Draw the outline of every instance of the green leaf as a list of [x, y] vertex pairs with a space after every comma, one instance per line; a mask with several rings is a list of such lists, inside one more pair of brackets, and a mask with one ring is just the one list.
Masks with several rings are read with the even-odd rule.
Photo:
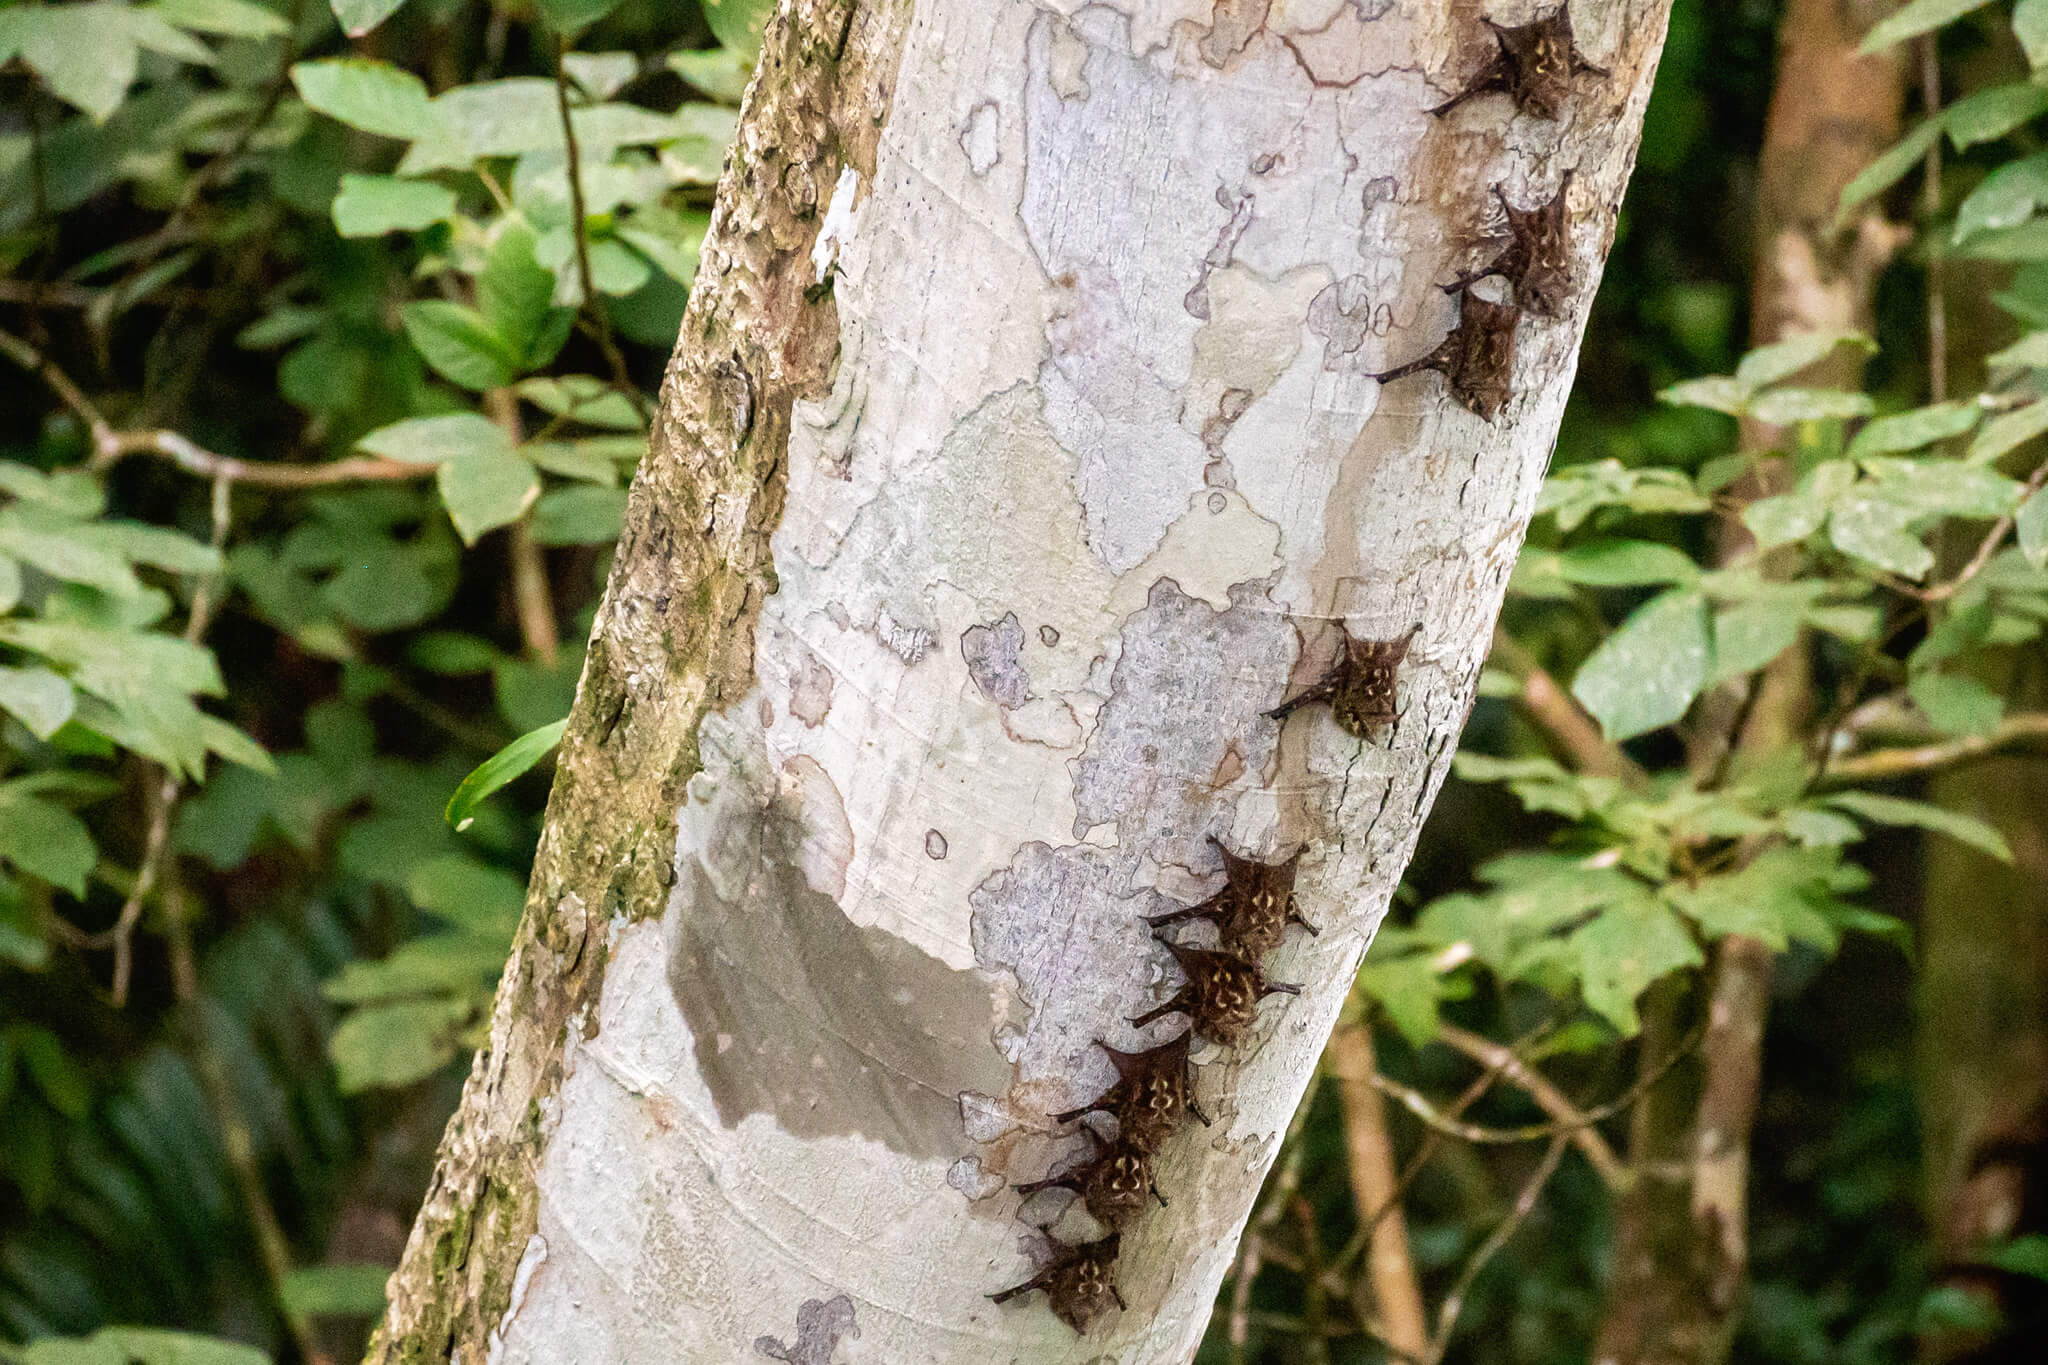
[[2025, 406], [1992, 418], [1977, 434], [1965, 456], [1966, 463], [1983, 464], [1993, 462], [2020, 445], [2048, 430], [2048, 400], [2035, 400]]
[[1735, 872], [1705, 878], [1694, 884], [1672, 883], [1665, 895], [1711, 939], [1736, 934], [1757, 938], [1775, 951], [1783, 951], [1793, 939], [1832, 952], [1839, 936], [1815, 903], [1829, 902], [1828, 886], [1840, 862], [1839, 849], [1826, 846], [1807, 848], [1779, 846], [1766, 849]]
[[1710, 376], [1674, 384], [1658, 392], [1658, 401], [1674, 406], [1704, 408], [1734, 416], [1744, 415], [1753, 387], [1729, 376]]
[[[1441, 975], [1436, 969], [1431, 954], [1417, 953], [1398, 957], [1376, 951], [1369, 953], [1356, 978], [1359, 990], [1378, 1004], [1392, 1024], [1413, 1047], [1421, 1048], [1437, 1036], [1440, 1022], [1439, 1007], [1443, 994]], [[1383, 927], [1373, 946], [1377, 951], [1390, 936]]]
[[414, 664], [430, 672], [445, 676], [467, 676], [488, 673], [503, 657], [497, 648], [489, 642], [474, 636], [445, 631], [433, 631], [414, 637], [407, 646], [408, 656]]
[[1739, 362], [1734, 379], [1750, 390], [1760, 389], [1789, 378], [1832, 353], [1838, 346], [1851, 345], [1868, 353], [1875, 353], [1875, 343], [1862, 333], [1853, 331], [1805, 333], [1749, 351]]
[[1918, 538], [1906, 530], [1917, 515], [1916, 510], [1884, 496], [1859, 493], [1837, 501], [1829, 517], [1829, 537], [1838, 549], [1878, 567], [1917, 581], [1933, 566], [1933, 555]]
[[2037, 153], [2000, 167], [1987, 176], [1964, 200], [1958, 209], [1952, 240], [1960, 244], [1976, 233], [2014, 228], [2026, 222], [2040, 205], [2048, 202], [2048, 153]]
[[2048, 64], [2048, 0], [2017, 0], [2012, 13], [2012, 30], [2023, 49], [2031, 66], [2037, 70]]
[[2048, 330], [2038, 330], [2029, 333], [2010, 345], [1986, 357], [1986, 364], [1995, 367], [2048, 368]]
[[1607, 907], [1569, 937], [1569, 945], [1577, 964], [1582, 993], [1587, 1006], [1625, 1036], [1632, 1036], [1640, 1027], [1634, 1003], [1649, 986], [1670, 972], [1701, 964], [1702, 954], [1677, 917], [1663, 905], [1650, 901], [1640, 905]]
[[2015, 82], [1979, 91], [1949, 107], [1942, 116], [1942, 122], [1954, 145], [1960, 150], [2004, 136], [2048, 110], [2048, 89], [2028, 82]]
[[1960, 435], [1974, 428], [1982, 410], [1974, 400], [1962, 400], [1932, 405], [1906, 412], [1876, 418], [1865, 425], [1851, 441], [1845, 453], [1848, 458], [1916, 450]]
[[138, 72], [139, 51], [145, 47], [193, 64], [211, 65], [213, 53], [148, 9], [130, 6], [118, 0], [98, 0], [59, 6], [16, 6], [0, 10], [0, 63], [14, 55], [38, 74], [53, 95], [84, 110], [96, 123], [104, 123], [119, 106]]
[[1921, 122], [1898, 142], [1881, 154], [1847, 183], [1840, 192], [1837, 211], [1837, 221], [1844, 219], [1852, 209], [1886, 190], [1923, 161], [1927, 153], [1940, 139], [1943, 130], [1942, 119], [1935, 117]]
[[16, 717], [39, 739], [48, 740], [71, 718], [75, 708], [75, 697], [71, 685], [58, 674], [40, 667], [18, 668], [0, 667], [0, 707]]
[[2015, 525], [2018, 547], [2029, 562], [2037, 568], [2048, 566], [2048, 490], [2038, 489], [2029, 495], [2016, 514]]
[[18, 784], [0, 785], [0, 857], [20, 871], [58, 887], [81, 899], [85, 895], [86, 880], [99, 858], [87, 826], [67, 809], [21, 791]]
[[1872, 400], [1865, 394], [1829, 389], [1789, 387], [1769, 390], [1756, 396], [1748, 406], [1748, 414], [1775, 427], [1806, 421], [1844, 420], [1870, 414], [1875, 409]]
[[485, 533], [518, 520], [540, 494], [540, 480], [532, 465], [515, 454], [500, 452], [472, 454], [444, 462], [437, 472], [437, 486], [455, 528], [465, 544], [472, 545]]
[[444, 300], [431, 299], [408, 302], [401, 310], [401, 319], [408, 338], [429, 366], [451, 382], [468, 389], [482, 391], [508, 385], [521, 367], [522, 352], [494, 329], [483, 314], [464, 305]]
[[1705, 683], [1712, 654], [1705, 594], [1693, 587], [1668, 591], [1638, 609], [1595, 650], [1577, 672], [1571, 691], [1598, 721], [1609, 739], [1618, 743], [1680, 719]]
[[371, 237], [394, 231], [418, 231], [453, 217], [457, 202], [455, 192], [432, 182], [384, 176], [345, 174], [331, 213], [338, 232], [344, 237]]
[[471, 1006], [464, 1000], [439, 999], [374, 1005], [356, 1010], [338, 1026], [330, 1040], [330, 1053], [337, 1067], [339, 1088], [345, 1093], [409, 1085], [435, 1073], [456, 1057], [456, 1033], [471, 1015]]
[[393, 460], [419, 464], [433, 464], [464, 457], [510, 453], [511, 444], [504, 430], [479, 414], [468, 412], [409, 419], [372, 431], [357, 442], [359, 448]]
[[753, 72], [753, 65], [744, 54], [729, 48], [715, 48], [706, 50], [672, 52], [664, 59], [668, 68], [691, 86], [724, 105], [738, 107]]
[[536, 5], [558, 34], [572, 37], [589, 25], [604, 17], [617, 7], [621, 0], [536, 0]]
[[506, 938], [464, 933], [436, 933], [407, 942], [382, 960], [357, 959], [347, 963], [340, 974], [323, 985], [323, 994], [341, 1004], [368, 1004], [443, 997], [453, 994], [468, 1000], [485, 991], [501, 972], [509, 951]]
[[2048, 1236], [2036, 1233], [2018, 1237], [1997, 1250], [1990, 1258], [1991, 1264], [2011, 1273], [2048, 1281]]
[[1740, 603], [1723, 609], [1716, 614], [1714, 629], [1714, 664], [1707, 682], [1710, 686], [1763, 668], [1797, 640], [1801, 624], [1800, 614], [1783, 603], [1763, 600]]
[[275, 11], [249, 0], [155, 0], [147, 7], [168, 22], [180, 28], [225, 36], [260, 39], [279, 36], [289, 32], [290, 25]]
[[15, 1047], [26, 1072], [50, 1106], [68, 1119], [76, 1121], [84, 1119], [91, 1109], [91, 1093], [87, 1078], [56, 1035], [45, 1028], [27, 1025], [12, 1034]]
[[[2036, 217], [2013, 228], [1988, 230], [1974, 235], [1954, 252], [1957, 256], [1980, 260], [2031, 263], [2048, 259], [2048, 220]], [[2048, 320], [2035, 318], [2024, 295], [2016, 291], [1997, 296], [1997, 301], [2023, 320], [2037, 326]]]
[[522, 380], [516, 388], [521, 396], [551, 414], [597, 428], [637, 432], [644, 429], [642, 417], [631, 401], [611, 385], [592, 376], [569, 375]]
[[352, 37], [361, 37], [369, 33], [404, 4], [406, 0], [329, 0], [336, 19], [345, 33]]
[[428, 860], [413, 868], [406, 882], [407, 895], [421, 908], [465, 929], [489, 934], [508, 942], [526, 902], [525, 882], [501, 869], [487, 866], [463, 854], [452, 854]]
[[1817, 531], [1826, 519], [1826, 507], [1814, 497], [1801, 491], [1758, 499], [1741, 510], [1741, 519], [1757, 540], [1760, 548], [1766, 550], [1801, 540]]
[[386, 1287], [392, 1271], [386, 1266], [358, 1264], [303, 1267], [289, 1272], [279, 1284], [280, 1297], [287, 1312], [308, 1316], [365, 1316], [383, 1313], [386, 1302]]
[[437, 131], [440, 122], [430, 103], [426, 87], [416, 76], [386, 63], [360, 58], [334, 58], [296, 63], [290, 73], [303, 100], [312, 108], [360, 130], [397, 139], [416, 139]]
[[1614, 587], [1693, 583], [1699, 579], [1699, 567], [1688, 555], [1668, 545], [1645, 541], [1609, 539], [1590, 542], [1564, 551], [1558, 559], [1558, 574], [1569, 581], [1585, 585]]
[[1983, 6], [1988, 0], [1911, 0], [1907, 4], [1869, 29], [1859, 49], [1861, 55], [1874, 54], [1898, 43], [1943, 26]]
[[701, 7], [706, 21], [721, 44], [744, 55], [750, 63], [754, 60], [760, 49], [763, 31], [776, 9], [776, 0], [701, 0]]
[[42, 1338], [25, 1349], [21, 1356], [22, 1365], [269, 1365], [269, 1358], [255, 1348], [210, 1337], [152, 1328], [111, 1327], [102, 1329], [89, 1338]]
[[1927, 672], [1911, 677], [1907, 689], [1908, 695], [1936, 729], [1947, 735], [1963, 736], [1987, 734], [1996, 728], [2003, 715], [2003, 700], [1972, 678], [1959, 674]]
[[639, 75], [639, 59], [632, 51], [612, 51], [599, 53], [568, 53], [563, 56], [563, 64], [569, 78], [594, 100], [605, 101]]
[[568, 721], [566, 717], [556, 723], [536, 729], [522, 735], [476, 768], [464, 779], [448, 802], [445, 815], [448, 822], [459, 830], [469, 827], [478, 806], [491, 795], [529, 770], [556, 747], [564, 734]]
[[543, 495], [534, 508], [533, 537], [541, 545], [612, 544], [619, 539], [627, 498], [626, 490], [594, 486], [557, 488]]
[[555, 276], [535, 261], [535, 232], [518, 219], [506, 219], [501, 226], [477, 280], [478, 304], [491, 332], [506, 342], [516, 370], [546, 363], [552, 357], [533, 354], [544, 336], [552, 310]]
[[1865, 792], [1843, 792], [1829, 795], [1825, 802], [1878, 825], [1915, 827], [1946, 835], [2006, 863], [2012, 863], [2012, 852], [2000, 832], [1980, 820], [1928, 803]]

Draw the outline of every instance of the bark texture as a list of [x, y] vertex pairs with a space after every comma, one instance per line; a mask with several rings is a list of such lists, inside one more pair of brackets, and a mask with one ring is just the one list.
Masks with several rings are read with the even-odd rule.
[[[1192, 1356], [1245, 1217], [1447, 767], [1558, 424], [1661, 43], [1667, 0], [1581, 0], [1572, 21], [1587, 60], [1556, 120], [1487, 94], [1432, 116], [1499, 52], [1475, 5], [1344, 0], [1146, 0], [1090, 6], [1021, 0], [792, 0], [770, 28], [569, 728], [519, 945], [371, 1356], [392, 1361], [1179, 1361]], [[1214, 1126], [1185, 1128], [1158, 1152], [1153, 1173], [1167, 1200], [1124, 1229], [1115, 1274], [1126, 1307], [1078, 1339], [1037, 1297], [988, 1301], [1098, 1230], [1056, 1190], [1021, 1199], [1009, 1187], [1085, 1157], [1089, 1143], [1048, 1116], [1092, 1101], [1117, 1075], [1096, 1039], [1130, 1052], [1175, 1036], [1185, 1021], [1125, 1022], [1174, 993], [1181, 976], [1144, 921], [1218, 889], [1218, 842], [1261, 861], [1302, 852], [1296, 892], [1307, 919], [1263, 965], [1304, 992], [1267, 1000], [1247, 1041], [1195, 1048], [1197, 1098]], [[1440, 346], [1460, 307], [1443, 287], [1502, 247], [1496, 186], [1518, 208], [1549, 202], [1567, 176], [1569, 283], [1558, 317], [1521, 316], [1505, 409], [1486, 422], [1446, 395], [1443, 377], [1374, 378]], [[1362, 640], [1414, 636], [1386, 732], [1361, 742], [1314, 707], [1281, 723], [1263, 713], [1319, 676], [1342, 647], [1340, 623]], [[1487, 17], [1522, 24], [1545, 10], [1505, 3]]]

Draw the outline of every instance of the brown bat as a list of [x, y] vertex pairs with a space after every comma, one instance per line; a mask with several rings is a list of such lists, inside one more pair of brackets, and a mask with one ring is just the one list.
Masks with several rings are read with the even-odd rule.
[[1192, 1116], [1206, 1126], [1210, 1122], [1194, 1103], [1189, 1056], [1192, 1033], [1184, 1033], [1167, 1043], [1136, 1053], [1126, 1053], [1098, 1041], [1097, 1045], [1109, 1056], [1120, 1078], [1091, 1103], [1051, 1117], [1058, 1122], [1070, 1122], [1092, 1112], [1107, 1112], [1118, 1120], [1118, 1145], [1131, 1152], [1153, 1155]]
[[1225, 950], [1252, 961], [1261, 960], [1279, 944], [1289, 923], [1298, 923], [1313, 936], [1321, 931], [1301, 916], [1293, 896], [1299, 852], [1278, 863], [1264, 863], [1235, 856], [1212, 836], [1225, 865], [1226, 881], [1224, 887], [1208, 899], [1196, 905], [1146, 918], [1148, 924], [1156, 928], [1194, 919], [1209, 919], [1217, 925], [1220, 945]]
[[1406, 634], [1391, 640], [1358, 639], [1344, 630], [1344, 651], [1323, 678], [1268, 712], [1267, 717], [1279, 719], [1304, 706], [1327, 701], [1340, 728], [1360, 739], [1371, 741], [1396, 718], [1396, 685], [1398, 670], [1421, 627], [1419, 623]]
[[1485, 269], [1462, 276], [1443, 288], [1453, 292], [1489, 275], [1500, 275], [1514, 287], [1516, 303], [1546, 316], [1558, 317], [1571, 288], [1566, 198], [1574, 172], [1566, 171], [1555, 195], [1548, 202], [1527, 210], [1516, 210], [1497, 185], [1494, 189], [1506, 216], [1510, 237], [1508, 244]]
[[1145, 1210], [1148, 1195], [1165, 1207], [1166, 1202], [1153, 1181], [1150, 1154], [1130, 1149], [1122, 1140], [1107, 1145], [1090, 1129], [1090, 1135], [1098, 1150], [1093, 1160], [1056, 1176], [1015, 1186], [1018, 1193], [1026, 1195], [1054, 1187], [1075, 1190], [1089, 1213], [1108, 1228], [1120, 1231]]
[[1582, 73], [1606, 76], [1609, 72], [1588, 62], [1577, 48], [1571, 26], [1568, 4], [1561, 4], [1548, 16], [1512, 29], [1485, 19], [1496, 40], [1497, 52], [1462, 92], [1428, 112], [1441, 116], [1470, 98], [1492, 91], [1506, 92], [1519, 110], [1547, 120], [1556, 119], [1564, 102], [1569, 98], [1574, 77]]
[[1521, 310], [1516, 303], [1498, 304], [1484, 300], [1467, 288], [1461, 294], [1458, 321], [1437, 348], [1415, 360], [1372, 376], [1384, 385], [1429, 368], [1444, 373], [1451, 395], [1477, 416], [1491, 422], [1507, 400], [1514, 359], [1514, 334]]
[[1189, 1013], [1192, 1031], [1224, 1047], [1237, 1045], [1256, 1020], [1257, 1005], [1264, 996], [1275, 993], [1299, 995], [1301, 986], [1269, 981], [1257, 964], [1227, 953], [1184, 947], [1155, 935], [1174, 957], [1187, 981], [1169, 1001], [1129, 1021], [1138, 1027], [1172, 1012]]
[[1127, 1307], [1114, 1281], [1114, 1264], [1119, 1251], [1119, 1235], [1113, 1232], [1098, 1240], [1060, 1247], [1057, 1257], [1042, 1271], [1020, 1284], [988, 1296], [998, 1305], [1037, 1289], [1045, 1291], [1054, 1314], [1078, 1333], [1084, 1333], [1113, 1306], [1120, 1309]]

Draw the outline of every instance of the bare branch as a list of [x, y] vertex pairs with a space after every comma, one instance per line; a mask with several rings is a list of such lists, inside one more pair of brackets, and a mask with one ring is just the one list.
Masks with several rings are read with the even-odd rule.
[[1504, 1045], [1446, 1022], [1440, 1025], [1438, 1037], [1448, 1045], [1494, 1070], [1521, 1089], [1560, 1125], [1560, 1132], [1569, 1137], [1611, 1190], [1625, 1189], [1632, 1177], [1601, 1133], [1555, 1085]]

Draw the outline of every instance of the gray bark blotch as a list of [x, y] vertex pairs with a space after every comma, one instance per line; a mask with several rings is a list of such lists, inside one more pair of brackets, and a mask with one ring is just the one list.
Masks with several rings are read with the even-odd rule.
[[[1144, 919], [1177, 904], [1147, 889], [1133, 889], [1118, 853], [1085, 845], [1056, 848], [1034, 841], [1021, 847], [1010, 865], [990, 875], [970, 896], [972, 936], [977, 964], [991, 972], [1007, 972], [1016, 980], [1019, 997], [1032, 1012], [1017, 1062], [1024, 1083], [1056, 1081], [1059, 1089], [1034, 1107], [1049, 1111], [1089, 1097], [1113, 1078], [1107, 1062], [1092, 1047], [1103, 1016], [1102, 1000], [1121, 1001], [1114, 1013], [1128, 1014], [1143, 1006], [1148, 966], [1158, 954]], [[1135, 1047], [1133, 1032], [1114, 1042]]]
[[771, 771], [760, 733], [722, 716], [707, 717], [702, 732], [704, 769], [692, 780], [679, 822], [678, 878], [666, 919], [670, 988], [691, 1029], [696, 1063], [724, 1124], [735, 1127], [749, 1113], [770, 1113], [787, 1132], [802, 1138], [858, 1134], [918, 1159], [958, 1156], [964, 1137], [957, 1096], [967, 1090], [1001, 1092], [1010, 1070], [987, 1040], [993, 1008], [990, 983], [973, 970], [956, 971], [887, 930], [858, 926], [804, 875], [805, 819], [801, 792], [784, 792]]
[[1030, 678], [1020, 659], [1024, 641], [1023, 627], [1015, 613], [1009, 613], [996, 622], [972, 626], [962, 634], [961, 649], [970, 676], [986, 699], [1005, 709], [1021, 708], [1030, 698]]
[[800, 1305], [797, 1316], [797, 1339], [793, 1345], [785, 1345], [779, 1338], [763, 1335], [753, 1342], [756, 1355], [793, 1365], [833, 1365], [833, 1355], [841, 1339], [848, 1336], [859, 1337], [853, 1300], [842, 1293], [829, 1300], [807, 1300]]
[[[1076, 838], [1099, 824], [1115, 824], [1118, 847], [1162, 865], [1213, 866], [1207, 839], [1228, 832], [1233, 814], [1229, 793], [1214, 782], [1232, 746], [1244, 781], [1255, 785], [1273, 758], [1280, 727], [1262, 714], [1281, 695], [1298, 642], [1293, 625], [1249, 584], [1232, 588], [1232, 607], [1219, 612], [1164, 578], [1153, 585], [1147, 605], [1125, 621], [1110, 690], [1084, 753], [1075, 766]], [[1188, 716], [1203, 716], [1203, 724], [1187, 724]]]

